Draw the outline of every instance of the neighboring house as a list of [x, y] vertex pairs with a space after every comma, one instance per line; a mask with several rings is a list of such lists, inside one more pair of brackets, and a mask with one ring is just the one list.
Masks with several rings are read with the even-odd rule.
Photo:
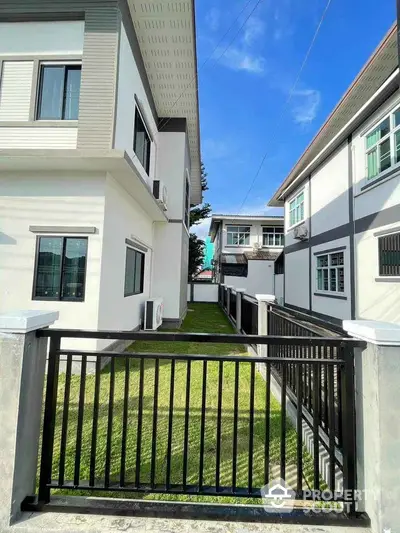
[[141, 326], [145, 299], [163, 297], [165, 322], [178, 325], [185, 315], [187, 307], [188, 225], [190, 204], [201, 203], [199, 131], [194, 6], [190, 1], [178, 10], [177, 3], [148, 4], [138, 0], [61, 0], [53, 2], [16, 0], [0, 4], [0, 312], [16, 309], [58, 310], [60, 317], [56, 327], [101, 330], [132, 330]]
[[285, 206], [285, 285], [284, 298], [286, 305], [338, 321], [351, 318], [389, 321], [400, 324], [400, 102], [397, 33], [395, 25], [388, 33], [270, 201], [269, 206]]
[[211, 222], [210, 233], [211, 240], [214, 244], [214, 260], [215, 278], [217, 282], [232, 285], [235, 289], [244, 288], [248, 294], [253, 295], [257, 293], [270, 294], [275, 293], [274, 262], [281, 255], [284, 244], [284, 219], [280, 216], [213, 215]]

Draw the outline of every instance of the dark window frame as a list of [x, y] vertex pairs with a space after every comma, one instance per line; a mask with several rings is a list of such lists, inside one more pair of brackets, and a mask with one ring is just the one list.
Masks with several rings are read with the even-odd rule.
[[[137, 158], [141, 164], [147, 175], [149, 175], [150, 170], [151, 148], [152, 143], [152, 139], [150, 135], [145, 121], [137, 105], [135, 108], [134, 127], [133, 150]], [[137, 123], [140, 121], [144, 130], [147, 142], [147, 153], [144, 161], [141, 160], [141, 154], [136, 151], [137, 133]], [[140, 148], [144, 149], [144, 145]]]
[[[134, 248], [130, 246], [126, 246], [125, 263], [124, 289], [124, 297], [128, 297], [136, 295], [143, 294], [144, 292], [144, 282], [146, 254], [145, 253]], [[128, 255], [128, 251], [131, 251], [135, 253], [135, 257], [133, 277], [134, 283], [133, 292], [127, 292], [126, 289], [127, 265]], [[136, 266], [136, 259], [137, 255], [142, 256], [142, 260], [140, 278], [140, 289], [137, 293], [135, 290]]]
[[[34, 274], [32, 294], [32, 301], [49, 301], [72, 302], [84, 302], [86, 294], [87, 265], [88, 261], [88, 257], [89, 241], [88, 237], [82, 236], [48, 235], [38, 235], [36, 238], [36, 243], [34, 263]], [[55, 297], [36, 296], [37, 282], [39, 260], [40, 242], [41, 238], [45, 238], [62, 239], [62, 247], [60, 267], [60, 273], [59, 296]], [[67, 239], [76, 240], [86, 240], [87, 244], [86, 249], [86, 257], [84, 274], [83, 291], [82, 297], [62, 297], [62, 290], [64, 275], [65, 257], [66, 245]]]
[[189, 230], [190, 226], [190, 207], [191, 209], [190, 202], [190, 180], [188, 174], [186, 172], [185, 189], [185, 225], [188, 230]]
[[[400, 277], [400, 232], [397, 232], [383, 235], [378, 238], [378, 253], [379, 275], [381, 277]], [[384, 254], [386, 254], [386, 259], [389, 257], [388, 254], [398, 254], [394, 258], [397, 262], [392, 263], [391, 265], [389, 261], [384, 261], [385, 257]]]
[[[49, 64], [43, 63], [39, 65], [38, 80], [38, 89], [35, 114], [35, 119], [38, 121], [59, 121], [76, 122], [79, 117], [79, 105], [78, 108], [78, 118], [65, 118], [66, 100], [66, 87], [68, 76], [68, 71], [73, 70], [78, 70], [82, 73], [82, 63], [72, 63], [60, 62], [59, 64], [53, 63]], [[59, 118], [40, 117], [43, 89], [43, 77], [44, 69], [49, 68], [59, 68], [62, 67], [64, 71], [64, 75], [62, 103], [61, 117]], [[80, 93], [79, 94], [79, 100], [80, 98]]]

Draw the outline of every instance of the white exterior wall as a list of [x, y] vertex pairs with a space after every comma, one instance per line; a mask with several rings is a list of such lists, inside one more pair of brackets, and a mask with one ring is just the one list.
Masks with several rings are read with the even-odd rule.
[[[1, 217], [0, 240], [0, 312], [21, 309], [59, 311], [59, 319], [54, 327], [78, 329], [97, 329], [101, 262], [104, 206], [104, 191], [105, 175], [97, 174], [70, 174], [60, 171], [55, 174], [51, 173], [30, 174], [0, 173], [0, 209]], [[85, 298], [84, 302], [32, 301], [32, 296], [37, 235], [29, 231], [29, 225], [50, 226], [87, 226], [96, 227], [98, 233], [88, 236], [88, 249]], [[95, 342], [85, 339], [64, 341], [63, 346], [93, 349]]]
[[[311, 276], [312, 311], [341, 319], [351, 319], [351, 296], [350, 285], [351, 281], [350, 258], [350, 237], [330, 241], [320, 245], [312, 247], [311, 254], [311, 267], [312, 269]], [[334, 293], [338, 296], [347, 298], [347, 300], [330, 297], [317, 291], [317, 261], [315, 253], [336, 248], [346, 246], [343, 251], [344, 255], [344, 293]]]
[[248, 263], [248, 277], [228, 276], [224, 276], [224, 282], [227, 286], [232, 285], [235, 289], [242, 288], [246, 289], [246, 294], [253, 296], [256, 294], [274, 294], [274, 261], [256, 260], [250, 260]]
[[347, 142], [339, 147], [329, 159], [320, 166], [311, 176], [311, 204], [310, 208], [311, 216], [311, 231], [313, 236], [335, 228], [349, 222], [349, 202], [348, 191], [349, 187], [348, 174], [348, 145]]
[[[142, 325], [144, 302], [150, 296], [153, 253], [153, 233], [152, 222], [136, 201], [122, 189], [112, 177], [108, 176], [106, 181], [105, 194], [105, 208], [103, 242], [103, 252], [101, 262], [101, 274], [98, 329], [103, 330], [132, 330]], [[124, 296], [126, 247], [125, 238], [138, 240], [148, 248], [145, 258], [144, 292], [138, 295]], [[102, 340], [101, 348], [111, 343]]]
[[[152, 189], [152, 182], [154, 178], [155, 180], [158, 137], [157, 124], [155, 124], [151, 110], [129, 42], [123, 23], [121, 27], [118, 76], [118, 87], [114, 145], [116, 149], [123, 150], [127, 152], [141, 176], [149, 185]], [[136, 106], [135, 99], [135, 93], [144, 110], [146, 125], [149, 129], [154, 141], [151, 145], [151, 154], [149, 175], [147, 175], [136, 155], [133, 149], [135, 113]]]
[[4, 57], [0, 79], [0, 149], [52, 149], [74, 149], [77, 145], [77, 127], [66, 128], [38, 127], [33, 124], [31, 127], [2, 126], [1, 121], [22, 122], [29, 122], [29, 114], [31, 105], [34, 70], [34, 60], [24, 60], [24, 56], [37, 56], [37, 59], [67, 59], [72, 55], [81, 55], [83, 51], [84, 29], [84, 21], [63, 21], [53, 22], [44, 22], [0, 23], [0, 60]]
[[[265, 222], [261, 223], [254, 222], [254, 220], [236, 219], [224, 220], [223, 223], [221, 241], [221, 253], [227, 254], [225, 253], [238, 254], [253, 251], [254, 244], [260, 243], [262, 246], [263, 238], [263, 226], [269, 225], [272, 226], [281, 226], [282, 223], [272, 221], [269, 223]], [[233, 226], [250, 226], [250, 244], [245, 246], [227, 245], [227, 226]], [[279, 251], [283, 249], [283, 247], [273, 247], [270, 246], [262, 248], [266, 250], [269, 249], [272, 251]]]
[[285, 255], [285, 273], [284, 277], [285, 287], [285, 303], [293, 305], [305, 309], [309, 309], [309, 251], [307, 247], [306, 249], [301, 250]]

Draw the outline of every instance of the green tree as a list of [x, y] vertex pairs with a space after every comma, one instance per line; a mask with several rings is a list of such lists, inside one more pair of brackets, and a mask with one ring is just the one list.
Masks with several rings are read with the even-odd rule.
[[[190, 233], [189, 240], [189, 257], [188, 276], [190, 281], [203, 264], [205, 252], [204, 250], [205, 246], [205, 242], [197, 237], [196, 233]], [[210, 217], [211, 213], [211, 207], [209, 203], [205, 203], [191, 208], [190, 215], [190, 227], [191, 227], [200, 223], [205, 219]], [[208, 190], [207, 175], [204, 164], [201, 162], [201, 186], [203, 192]]]

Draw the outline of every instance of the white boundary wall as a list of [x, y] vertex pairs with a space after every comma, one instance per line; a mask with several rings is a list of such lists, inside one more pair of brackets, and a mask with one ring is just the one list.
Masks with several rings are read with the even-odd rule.
[[219, 285], [212, 283], [201, 282], [197, 283], [189, 283], [187, 289], [187, 302], [203, 302], [218, 303], [218, 289]]

